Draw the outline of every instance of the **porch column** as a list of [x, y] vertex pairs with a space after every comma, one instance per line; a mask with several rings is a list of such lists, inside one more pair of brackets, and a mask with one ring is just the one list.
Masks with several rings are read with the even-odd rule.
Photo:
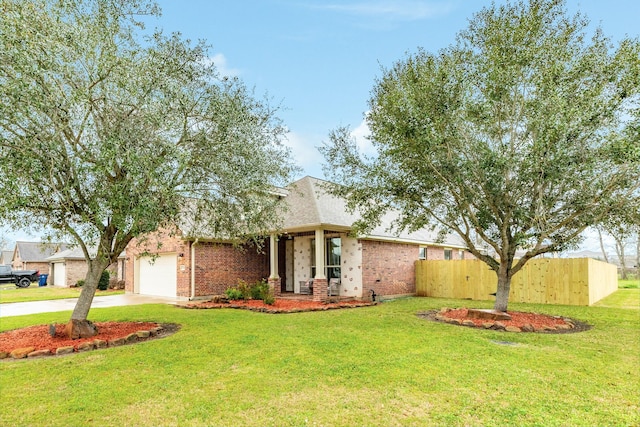
[[270, 275], [268, 279], [269, 287], [275, 297], [280, 296], [281, 292], [281, 279], [279, 275], [278, 268], [278, 242], [279, 240], [276, 234], [270, 234]]
[[315, 260], [316, 270], [313, 285], [313, 301], [327, 301], [327, 279], [325, 273], [325, 262], [326, 258], [325, 249], [324, 230], [320, 229], [315, 229]]

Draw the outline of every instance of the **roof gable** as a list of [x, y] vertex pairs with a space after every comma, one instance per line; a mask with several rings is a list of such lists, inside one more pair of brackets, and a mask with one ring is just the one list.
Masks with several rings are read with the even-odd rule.
[[19, 254], [20, 260], [24, 262], [44, 262], [49, 257], [59, 250], [66, 250], [66, 244], [62, 243], [27, 242], [16, 242], [15, 252]]
[[[294, 231], [322, 227], [339, 231], [351, 229], [353, 223], [359, 219], [357, 212], [349, 213], [345, 200], [331, 195], [324, 187], [329, 182], [307, 176], [289, 185], [289, 195], [284, 199], [288, 209], [284, 216], [283, 231]], [[437, 232], [424, 229], [409, 233], [405, 231], [399, 233], [390, 231], [393, 221], [398, 217], [399, 213], [390, 212], [383, 216], [380, 226], [375, 227], [368, 235], [361, 237], [380, 240], [398, 240], [420, 244], [436, 244], [440, 246], [466, 247], [458, 236], [452, 234], [446, 235], [444, 242], [438, 242]]]

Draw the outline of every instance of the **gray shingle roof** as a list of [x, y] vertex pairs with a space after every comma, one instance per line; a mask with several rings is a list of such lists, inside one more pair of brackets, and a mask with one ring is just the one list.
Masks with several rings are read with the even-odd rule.
[[62, 243], [25, 242], [16, 242], [16, 249], [19, 253], [21, 260], [25, 262], [44, 262], [58, 250], [62, 250], [66, 249], [66, 244]]
[[[350, 229], [353, 223], [359, 218], [357, 213], [348, 213], [345, 200], [331, 195], [323, 187], [326, 181], [307, 176], [291, 184], [288, 188], [290, 190], [288, 196], [284, 199], [288, 206], [288, 210], [285, 215], [283, 226], [283, 230], [290, 232], [308, 230], [319, 227], [341, 231]], [[398, 216], [392, 212], [383, 217], [382, 223], [363, 238], [383, 240], [396, 240], [424, 244], [436, 244], [440, 246], [466, 247], [458, 236], [451, 234], [446, 236], [444, 242], [437, 242], [437, 233], [426, 229], [419, 230], [411, 233], [404, 231], [400, 233], [395, 233], [388, 231], [393, 221]]]

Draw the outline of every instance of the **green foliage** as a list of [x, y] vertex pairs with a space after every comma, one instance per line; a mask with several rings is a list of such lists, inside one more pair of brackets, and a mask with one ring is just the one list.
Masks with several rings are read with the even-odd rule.
[[[588, 21], [582, 16], [568, 16], [563, 1], [530, 0], [489, 6], [473, 16], [467, 29], [459, 33], [456, 44], [434, 54], [419, 50], [385, 70], [372, 90], [367, 119], [377, 156], [370, 158], [361, 156], [348, 128], [338, 128], [330, 134], [331, 143], [322, 149], [332, 174], [342, 186], [331, 189], [335, 194], [347, 198], [349, 208], [363, 213], [357, 225], [360, 232], [372, 230], [389, 210], [399, 210], [397, 228], [411, 231], [427, 227], [458, 234], [473, 253], [498, 274], [499, 283], [495, 309], [506, 310], [511, 278], [531, 257], [576, 246], [585, 228], [626, 209], [637, 213], [640, 205], [640, 162], [634, 130], [640, 121], [640, 113], [635, 104], [640, 94], [640, 41], [626, 38], [614, 50], [600, 30], [587, 37]], [[523, 251], [516, 261], [515, 251]]]
[[[256, 300], [262, 300], [268, 304], [273, 304], [275, 298], [270, 291], [268, 284], [264, 279], [251, 284], [241, 279], [240, 278], [236, 287], [227, 289], [225, 293], [229, 299], [242, 299], [247, 300], [251, 299]], [[233, 295], [233, 298], [229, 295]]]
[[85, 280], [83, 279], [76, 281], [76, 287], [83, 287], [85, 283]]
[[244, 296], [243, 292], [239, 289], [235, 287], [230, 287], [225, 290], [225, 294], [228, 299], [231, 300], [236, 300], [245, 299]]
[[275, 302], [275, 297], [271, 289], [267, 288], [262, 294], [262, 299], [265, 304], [269, 305], [273, 305]]
[[260, 280], [255, 283], [251, 286], [251, 298], [257, 300], [265, 299], [263, 298], [269, 294], [269, 287], [268, 283], [264, 280]]
[[[0, 7], [0, 162], [0, 214], [3, 223], [18, 228], [48, 229], [56, 239], [73, 238], [84, 250], [98, 241], [94, 269], [102, 270], [112, 263], [133, 238], [179, 222], [186, 234], [193, 236], [254, 236], [277, 225], [276, 198], [272, 193], [273, 186], [287, 183], [296, 169], [291, 163], [289, 150], [281, 143], [286, 130], [267, 100], [257, 99], [238, 78], [221, 78], [210, 60], [209, 46], [203, 41], [195, 45], [176, 34], [166, 35], [159, 31], [144, 39], [141, 18], [160, 15], [154, 1], [50, 0], [2, 0]], [[90, 301], [79, 302], [74, 318], [87, 317]], [[88, 291], [81, 298], [93, 298]], [[98, 285], [86, 283], [92, 290]]]
[[109, 272], [105, 270], [106, 271], [103, 271], [99, 280], [98, 286], [97, 289], [103, 291], [108, 289], [109, 287], [109, 280], [110, 276]]

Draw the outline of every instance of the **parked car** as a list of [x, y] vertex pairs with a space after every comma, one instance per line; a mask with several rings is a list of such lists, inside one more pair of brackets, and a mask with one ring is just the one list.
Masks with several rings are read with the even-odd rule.
[[0, 265], [0, 283], [14, 283], [18, 287], [24, 288], [29, 287], [32, 282], [38, 281], [39, 277], [39, 272], [36, 270], [12, 270], [10, 265]]

